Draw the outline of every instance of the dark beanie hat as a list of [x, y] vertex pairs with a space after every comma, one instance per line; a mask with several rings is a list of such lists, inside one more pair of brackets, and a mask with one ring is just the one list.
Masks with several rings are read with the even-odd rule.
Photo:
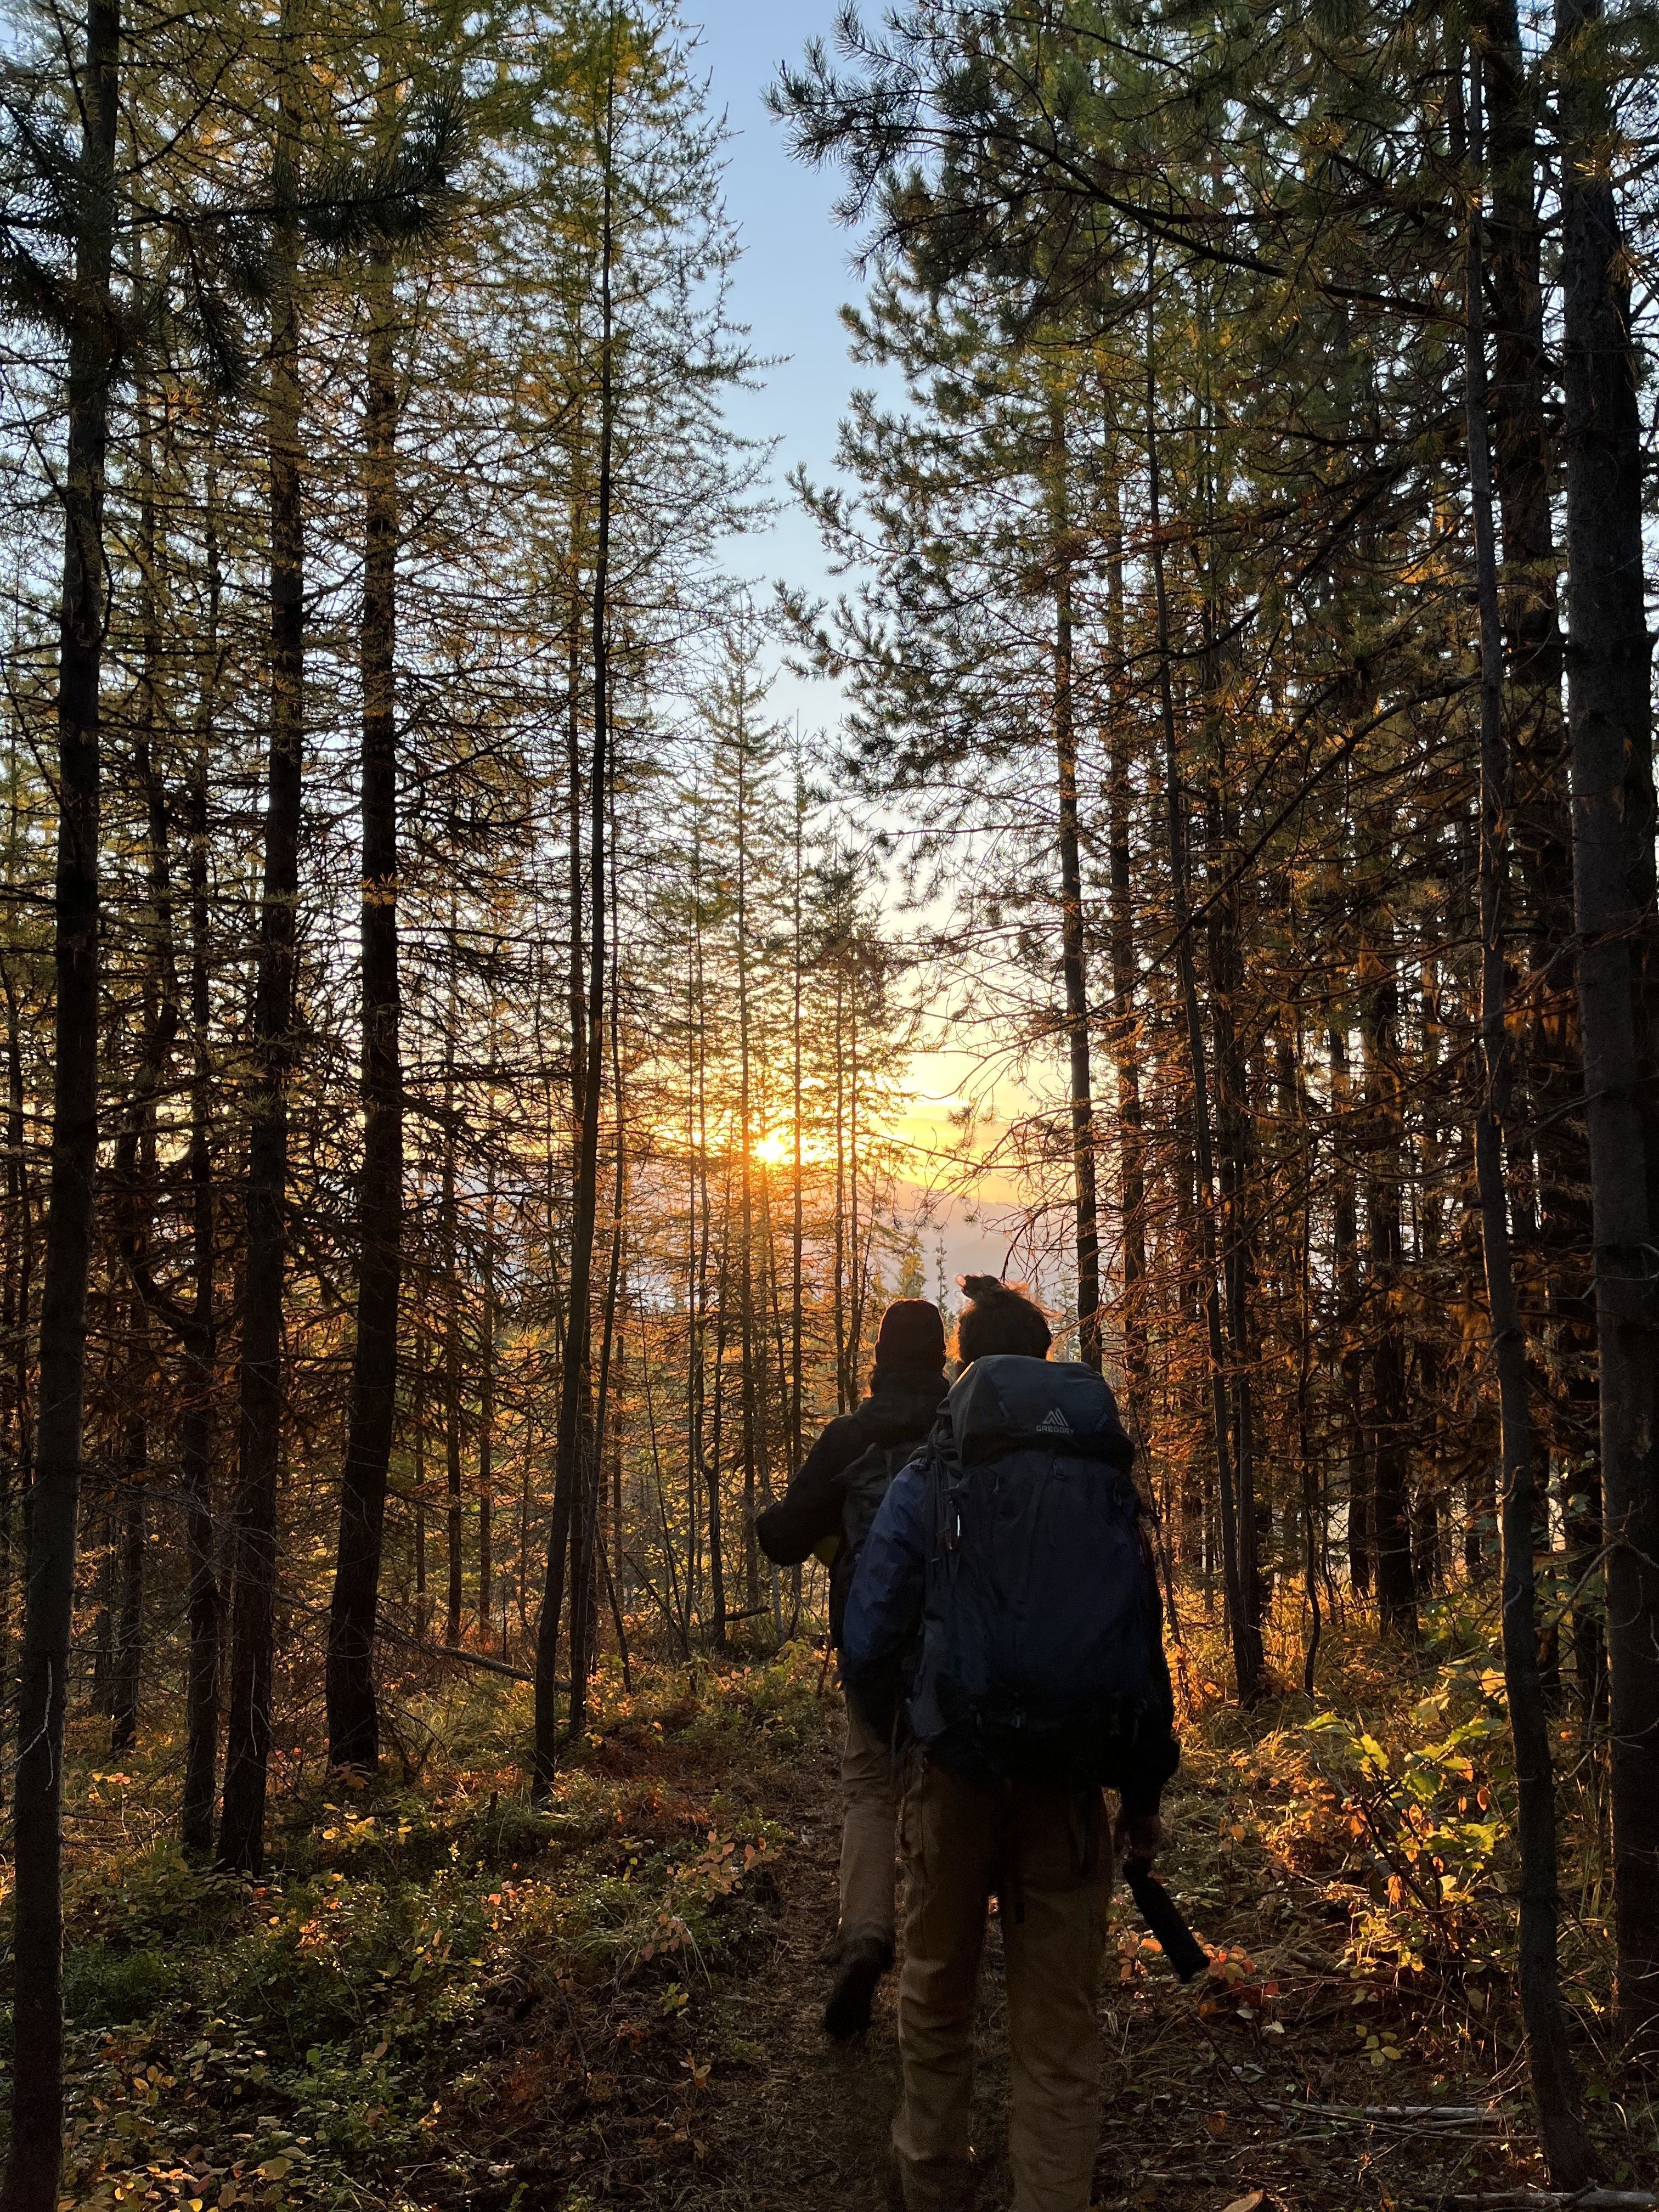
[[929, 1300], [906, 1297], [890, 1305], [882, 1319], [874, 1352], [877, 1365], [915, 1367], [931, 1370], [943, 1369], [945, 1350], [944, 1326], [938, 1308]]

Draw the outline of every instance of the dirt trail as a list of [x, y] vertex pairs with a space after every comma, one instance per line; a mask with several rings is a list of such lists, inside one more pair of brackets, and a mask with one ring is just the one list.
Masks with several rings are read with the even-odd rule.
[[[887, 2138], [899, 2087], [893, 1976], [881, 1984], [870, 2034], [847, 2047], [830, 2044], [818, 2021], [832, 1970], [827, 1955], [835, 1923], [838, 1811], [827, 1773], [824, 1788], [781, 1874], [775, 1948], [750, 1977], [719, 1998], [720, 2044], [730, 2051], [763, 2053], [752, 2069], [711, 2076], [704, 2125], [711, 2171], [674, 2201], [690, 2212], [882, 2212], [890, 2203]], [[1141, 2048], [1157, 2045], [1163, 2067], [1197, 2057], [1199, 2072], [1213, 2075], [1215, 2062], [1171, 1981], [1166, 1991], [1138, 1991], [1133, 2010], [1108, 2000], [1102, 2020], [1108, 2036], [1107, 2109], [1095, 2183], [1097, 2203], [1198, 2211], [1246, 2193], [1231, 2181], [1243, 2142], [1219, 2148], [1204, 2116], [1218, 2107], [1212, 2088], [1201, 2111], [1173, 2111], [1193, 2101], [1135, 2085]], [[981, 2212], [1008, 2203], [1004, 2135], [1007, 2072], [1000, 1942], [993, 1920], [981, 1971], [973, 2139], [982, 2166]]]
[[[1218, 1845], [1218, 1806], [1202, 1784], [1183, 1777], [1166, 1809], [1174, 1838], [1168, 1877], [1202, 1937], [1229, 1952], [1236, 1980], [1180, 1988], [1119, 1893], [1101, 2008], [1106, 2094], [1092, 2203], [1102, 2212], [1387, 2212], [1538, 2178], [1529, 2141], [1498, 2115], [1446, 2125], [1365, 2119], [1367, 2106], [1486, 2106], [1500, 2085], [1444, 2071], [1444, 2014], [1434, 2027], [1407, 1991], [1358, 1981], [1341, 1960], [1350, 1918], [1320, 1883], [1267, 1862], [1235, 1866]], [[833, 1752], [824, 1748], [757, 1783], [750, 1799], [787, 1829], [788, 1845], [741, 1902], [749, 1929], [731, 1963], [704, 1976], [688, 1960], [684, 2010], [663, 2017], [639, 1987], [540, 2004], [495, 2042], [495, 2128], [477, 2142], [465, 2184], [448, 2201], [477, 2212], [568, 2212], [617, 2204], [650, 2212], [882, 2212], [890, 2203], [887, 2138], [899, 2087], [892, 1977], [882, 1984], [869, 2036], [838, 2048], [818, 2026], [831, 1972], [839, 1830]], [[984, 2172], [979, 2212], [1004, 2212], [1009, 2198], [1003, 2152], [1006, 2069], [1000, 1945], [994, 1921], [982, 1969], [974, 2139]]]
[[[1397, 2031], [1403, 2054], [1384, 2071], [1364, 2061], [1349, 1987], [1308, 1924], [1289, 1929], [1283, 1886], [1267, 1881], [1196, 1920], [1205, 1936], [1248, 1956], [1277, 1992], [1257, 2005], [1225, 2000], [1218, 1986], [1183, 1990], [1142, 1938], [1127, 1899], [1119, 1893], [1102, 2011], [1106, 2096], [1092, 2202], [1104, 2212], [1334, 2212], [1339, 2208], [1433, 2203], [1456, 2190], [1492, 2188], [1518, 2178], [1500, 2130], [1471, 2130], [1475, 2140], [1310, 2115], [1304, 2107], [1485, 2102], [1492, 2082], [1454, 2083], [1413, 2068], [1408, 2022]], [[877, 2212], [889, 2204], [887, 2134], [899, 2086], [891, 1978], [883, 1984], [869, 2037], [846, 2049], [830, 2045], [818, 2025], [835, 1920], [838, 1825], [831, 1763], [826, 1757], [795, 1815], [799, 1838], [780, 1869], [773, 1949], [714, 1999], [715, 2056], [701, 2120], [707, 2159], [671, 2201], [688, 2212]], [[1009, 2201], [1003, 2146], [1006, 2066], [1000, 1947], [994, 1922], [981, 1974], [974, 2140], [984, 2169], [980, 2212], [999, 2212]], [[1169, 1807], [1172, 1832], [1200, 1837], [1210, 1814], [1202, 1794], [1182, 1790]], [[1182, 1889], [1182, 1852], [1175, 1850], [1170, 1880]]]

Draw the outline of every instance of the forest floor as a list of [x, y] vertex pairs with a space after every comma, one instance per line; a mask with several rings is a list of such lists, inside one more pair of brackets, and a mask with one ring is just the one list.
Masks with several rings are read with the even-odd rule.
[[[581, 2212], [604, 2204], [667, 2212], [878, 2212], [890, 2202], [886, 2137], [898, 2081], [890, 1977], [867, 2039], [836, 2048], [818, 2028], [835, 1923], [838, 1701], [815, 1653], [799, 1647], [748, 1666], [649, 1668], [631, 1695], [613, 1683], [545, 1812], [520, 1797], [499, 1695], [428, 1690], [428, 1753], [397, 1784], [332, 1802], [293, 1764], [269, 1880], [256, 1887], [186, 1870], [155, 1819], [172, 1753], [161, 1742], [119, 1772], [87, 1765], [77, 1798], [67, 1995], [72, 2025], [71, 2155], [64, 2206], [216, 2212], [252, 2204], [385, 2212]], [[1166, 1879], [1213, 1955], [1210, 1978], [1183, 1990], [1119, 1897], [1102, 2012], [1107, 2085], [1095, 2202], [1122, 2212], [1336, 2212], [1336, 2207], [1429, 2207], [1540, 2182], [1512, 2014], [1502, 1746], [1478, 1649], [1427, 1655], [1406, 1689], [1372, 1669], [1365, 1720], [1293, 1698], [1244, 1722], [1191, 1668], [1185, 1761], [1169, 1802]], [[1568, 1966], [1607, 2180], [1653, 2185], [1654, 2112], [1604, 2075], [1596, 2056], [1598, 1928], [1577, 1912], [1584, 1966]], [[995, 1928], [983, 1972], [975, 2139], [985, 2165], [984, 2212], [1007, 2204], [1001, 2142], [1006, 2069]]]

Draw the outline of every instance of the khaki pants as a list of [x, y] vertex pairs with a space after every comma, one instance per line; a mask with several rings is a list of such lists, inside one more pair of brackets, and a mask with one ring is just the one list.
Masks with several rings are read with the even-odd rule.
[[897, 1792], [888, 1741], [868, 1728], [848, 1698], [847, 1704], [847, 1733], [842, 1763], [843, 1821], [840, 1866], [839, 1928], [841, 1949], [859, 1939], [872, 1938], [884, 1945], [890, 1959], [895, 1937]]
[[951, 2212], [967, 2201], [976, 1982], [990, 1893], [1000, 1890], [1012, 2076], [1009, 2147], [1015, 2212], [1087, 2212], [1099, 2124], [1099, 2057], [1096, 2009], [1106, 1936], [1113, 1864], [1104, 1807], [1098, 1805], [1089, 1838], [1075, 1800], [1064, 1793], [1019, 1788], [1001, 1796], [975, 1790], [933, 1766], [921, 1770], [904, 1796], [900, 1832], [906, 1876], [905, 1944], [897, 2003], [903, 2099], [892, 2130], [907, 2212]]

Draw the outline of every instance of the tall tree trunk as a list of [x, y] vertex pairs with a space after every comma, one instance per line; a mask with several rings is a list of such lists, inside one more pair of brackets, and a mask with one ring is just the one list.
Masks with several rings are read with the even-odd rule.
[[109, 406], [116, 338], [112, 289], [120, 21], [118, 0], [88, 0], [80, 92], [82, 118], [72, 319], [67, 367], [67, 446], [61, 490], [65, 520], [57, 701], [58, 826], [54, 900], [55, 1003], [52, 1157], [39, 1352], [37, 1454], [31, 1495], [14, 1806], [14, 2026], [11, 2138], [0, 2203], [4, 2212], [55, 2212], [61, 2164], [63, 2113], [61, 1812], [65, 1692], [73, 1610], [85, 1383], [86, 1318], [98, 1135], [100, 700], [103, 634], [103, 525]]
[[1146, 1275], [1146, 1172], [1136, 1009], [1136, 972], [1131, 836], [1131, 750], [1133, 743], [1124, 611], [1123, 550], [1117, 477], [1114, 470], [1108, 487], [1109, 637], [1111, 672], [1111, 720], [1109, 767], [1109, 916], [1112, 1004], [1111, 1038], [1117, 1105], [1122, 1331], [1129, 1431], [1144, 1449], [1150, 1419], [1150, 1375], [1145, 1306]]
[[1216, 1138], [1225, 1242], [1222, 1259], [1232, 1374], [1231, 1402], [1238, 1558], [1237, 1579], [1249, 1639], [1260, 1647], [1264, 1595], [1255, 1462], [1254, 1316], [1258, 1291], [1255, 1239], [1249, 1217], [1252, 1152], [1245, 1059], [1237, 1033], [1237, 1011], [1244, 980], [1231, 856], [1238, 842], [1228, 817], [1224, 733], [1218, 715], [1211, 714], [1214, 775], [1206, 799], [1211, 891], [1206, 934], [1215, 1067]]
[[[187, 1576], [186, 1746], [180, 1838], [186, 1854], [199, 1860], [211, 1851], [217, 1777], [222, 1607], [214, 1511], [213, 1468], [217, 1329], [216, 1311], [215, 1194], [210, 1139], [212, 1104], [209, 927], [207, 733], [199, 738], [191, 789], [191, 1014], [193, 1059], [187, 1165], [191, 1203], [191, 1244], [193, 1287], [190, 1328], [185, 1335], [185, 1393], [179, 1427], [180, 1481], [185, 1500]], [[210, 538], [210, 597], [216, 617], [219, 587], [216, 540]]]
[[137, 426], [141, 659], [131, 760], [146, 806], [150, 941], [143, 983], [141, 1048], [115, 1146], [115, 1177], [122, 1219], [121, 1244], [135, 1287], [128, 1309], [119, 1500], [118, 1604], [115, 1609], [109, 1685], [112, 1755], [125, 1754], [137, 1741], [143, 1624], [149, 1443], [150, 1340], [147, 1301], [156, 1295], [148, 1261], [156, 1194], [155, 1115], [158, 1098], [167, 1084], [179, 1017], [167, 795], [155, 758], [162, 646], [157, 589], [158, 544], [150, 398], [141, 382], [136, 398]]
[[1067, 448], [1064, 403], [1056, 398], [1051, 405], [1050, 497], [1054, 616], [1053, 713], [1058, 777], [1062, 971], [1068, 1051], [1069, 1099], [1073, 1161], [1078, 1342], [1079, 1361], [1099, 1372], [1103, 1359], [1097, 1164], [1077, 781], [1078, 753], [1074, 694], [1073, 583], [1067, 478]]
[[1379, 1619], [1383, 1629], [1410, 1640], [1418, 1633], [1417, 1597], [1412, 1553], [1408, 1478], [1408, 1369], [1400, 1296], [1404, 1262], [1401, 1184], [1403, 1121], [1397, 1033], [1399, 994], [1392, 938], [1387, 937], [1380, 947], [1362, 942], [1360, 956], [1369, 1158], [1365, 1189], [1372, 1331], [1372, 1475], [1373, 1534]]
[[[569, 1649], [571, 1658], [570, 1734], [578, 1738], [586, 1727], [589, 1684], [597, 1662], [598, 1587], [605, 1571], [601, 1512], [604, 1462], [615, 1424], [612, 1400], [612, 1368], [619, 1304], [627, 1190], [625, 1133], [619, 1069], [615, 1063], [616, 978], [612, 977], [613, 1090], [617, 1109], [615, 1200], [602, 1318], [596, 1405], [592, 1415], [586, 1480], [573, 1523]], [[617, 1613], [619, 1653], [626, 1663], [627, 1644]]]
[[[7, 1245], [3, 1255], [4, 1282], [0, 1287], [6, 1336], [9, 1430], [0, 1446], [6, 1455], [0, 1465], [0, 1679], [12, 1679], [13, 1595], [16, 1561], [15, 1508], [27, 1488], [33, 1462], [30, 1331], [34, 1253], [33, 1209], [26, 1141], [26, 1098], [18, 996], [9, 970], [0, 964], [0, 984], [5, 1000], [7, 1099], [6, 1130]], [[0, 1775], [8, 1771], [4, 1752], [10, 1699], [0, 1699]]]
[[1361, 1354], [1355, 1341], [1361, 1322], [1362, 1293], [1359, 1271], [1358, 1197], [1352, 1159], [1355, 1147], [1352, 1112], [1352, 1077], [1346, 1011], [1328, 1032], [1332, 1122], [1334, 1300], [1327, 1363], [1339, 1376], [1347, 1480], [1346, 1546], [1351, 1591], [1355, 1598], [1368, 1598], [1373, 1587], [1372, 1490], [1360, 1405]]
[[[591, 626], [593, 693], [593, 745], [589, 781], [589, 949], [584, 1085], [575, 1174], [566, 1327], [561, 1378], [556, 1480], [570, 1498], [583, 1476], [582, 1448], [592, 1441], [586, 1411], [591, 1399], [592, 1273], [597, 1206], [605, 1005], [607, 804], [610, 781], [609, 601], [614, 419], [613, 240], [615, 54], [611, 54], [604, 127], [600, 262], [599, 452]], [[538, 1640], [535, 1692], [533, 1789], [544, 1797], [556, 1770], [558, 1740], [556, 1662], [568, 1528], [560, 1528], [555, 1511]]]
[[763, 1339], [757, 1340], [755, 1315], [753, 1084], [749, 901], [749, 817], [751, 794], [747, 670], [740, 665], [734, 732], [737, 750], [735, 909], [734, 914], [738, 1006], [739, 1193], [739, 1253], [738, 1256], [740, 1436], [744, 1490], [744, 1607], [752, 1616], [759, 1606], [759, 1548], [756, 1531]]
[[365, 560], [360, 646], [362, 683], [362, 1079], [363, 1147], [358, 1201], [359, 1269], [356, 1325], [335, 1577], [329, 1625], [326, 1686], [331, 1765], [372, 1774], [379, 1764], [379, 1722], [373, 1666], [388, 1476], [396, 1414], [403, 1203], [402, 1088], [397, 904], [398, 884], [395, 694], [396, 570], [398, 527], [396, 453], [398, 405], [393, 323], [394, 292], [389, 254], [382, 248], [373, 255], [367, 288], [371, 313], [365, 413]]
[[1201, 1300], [1208, 1364], [1207, 1381], [1221, 1520], [1223, 1571], [1237, 1694], [1242, 1704], [1252, 1704], [1261, 1692], [1263, 1660], [1259, 1627], [1255, 1629], [1240, 1578], [1239, 1532], [1230, 1429], [1226, 1370], [1214, 1218], [1215, 1176], [1206, 1048], [1193, 949], [1188, 860], [1182, 810], [1178, 746], [1171, 675], [1171, 640], [1162, 527], [1152, 317], [1156, 270], [1149, 256], [1146, 394], [1149, 523], [1157, 622], [1160, 714], [1164, 736], [1165, 800], [1172, 898], [1173, 947], [1182, 1001], [1191, 1090]]
[[270, 643], [270, 752], [252, 1054], [253, 1074], [247, 1174], [229, 1717], [218, 1857], [228, 1869], [253, 1875], [262, 1871], [272, 1712], [278, 1493], [283, 1400], [282, 1364], [289, 1139], [288, 1085], [292, 1066], [304, 702], [304, 544], [301, 486], [297, 189], [298, 126], [290, 82], [294, 64], [290, 0], [286, 0], [279, 32], [279, 109], [272, 189], [276, 208], [268, 404]]
[[1656, 925], [1650, 654], [1644, 599], [1642, 434], [1630, 322], [1630, 266], [1608, 169], [1614, 140], [1599, 0], [1559, 0], [1556, 13], [1560, 92], [1569, 606], [1570, 731], [1572, 770], [1575, 901], [1594, 1226], [1611, 1717], [1611, 1781], [1619, 2024], [1628, 2039], [1648, 2041], [1659, 2027], [1659, 1302], [1654, 1296], [1654, 1249], [1659, 1242], [1659, 928]]
[[455, 1089], [455, 1031], [458, 1011], [454, 963], [459, 953], [452, 910], [450, 996], [445, 1049], [444, 1133], [441, 1180], [441, 1209], [445, 1260], [445, 1321], [443, 1357], [446, 1485], [446, 1644], [453, 1648], [460, 1643], [464, 1598], [464, 1539], [462, 1468], [462, 1322], [457, 1189], [458, 1112]]
[[[497, 1198], [495, 1144], [495, 1102], [493, 1087], [486, 1118], [486, 1143], [489, 1148], [485, 1207], [480, 1342], [479, 1420], [477, 1471], [478, 1522], [477, 1544], [477, 1611], [483, 1643], [487, 1650], [490, 1633], [494, 1571], [493, 1547], [493, 1514], [495, 1487], [494, 1449], [496, 1407], [496, 1343], [498, 1323], [495, 1253]], [[494, 1061], [495, 1042], [492, 1035], [490, 1056]]]
[[[791, 1475], [799, 1471], [804, 1458], [805, 1273], [804, 1093], [804, 1010], [805, 976], [803, 900], [804, 878], [804, 836], [806, 801], [805, 777], [799, 751], [795, 761], [792, 900], [792, 1182], [789, 1383]], [[795, 1595], [799, 1599], [799, 1567], [793, 1570]]]
[[714, 1358], [714, 1386], [706, 1476], [708, 1513], [708, 1545], [714, 1638], [718, 1648], [725, 1649], [728, 1632], [727, 1598], [726, 1585], [722, 1483], [724, 1449], [726, 1352], [729, 1322], [729, 1251], [730, 1194], [729, 1174], [721, 1204], [721, 1242], [716, 1278]]
[[[1499, 610], [1487, 420], [1480, 210], [1476, 196], [1466, 217], [1466, 413], [1471, 501], [1476, 549], [1480, 645], [1480, 1023], [1482, 1091], [1475, 1117], [1474, 1141], [1491, 1329], [1498, 1385], [1501, 1444], [1502, 1638], [1507, 1700], [1516, 1759], [1520, 1844], [1519, 1983], [1535, 2112], [1553, 2189], [1581, 2190], [1594, 2179], [1559, 1986], [1556, 1800], [1547, 1709], [1540, 1674], [1534, 1583], [1535, 1477], [1525, 1337], [1513, 1270], [1503, 1145], [1513, 1050], [1506, 1030], [1507, 829], [1511, 779], [1504, 726], [1504, 643]], [[1472, 77], [1470, 152], [1477, 180], [1482, 162], [1479, 71]]]
[[[1538, 1164], [1540, 1255], [1545, 1280], [1554, 1409], [1549, 1436], [1558, 1462], [1569, 1582], [1577, 1584], [1601, 1549], [1601, 1503], [1596, 1431], [1596, 1356], [1583, 1050], [1572, 965], [1572, 835], [1556, 549], [1551, 507], [1550, 375], [1545, 342], [1536, 88], [1522, 49], [1515, 0], [1487, 0], [1480, 15], [1492, 205], [1486, 225], [1486, 278], [1492, 305], [1492, 463], [1502, 527], [1500, 610], [1511, 673], [1506, 690], [1518, 916], [1532, 951], [1526, 1054]], [[1589, 1589], [1571, 1605], [1572, 1642], [1586, 1725], [1600, 1700], [1605, 1673], [1600, 1592]]]
[[143, 1653], [146, 1556], [148, 1534], [149, 1426], [143, 1405], [149, 1382], [148, 1318], [141, 1300], [134, 1297], [129, 1318], [129, 1353], [125, 1388], [130, 1407], [124, 1425], [120, 1485], [118, 1607], [115, 1620], [111, 1684], [109, 1748], [118, 1758], [137, 1742]]

